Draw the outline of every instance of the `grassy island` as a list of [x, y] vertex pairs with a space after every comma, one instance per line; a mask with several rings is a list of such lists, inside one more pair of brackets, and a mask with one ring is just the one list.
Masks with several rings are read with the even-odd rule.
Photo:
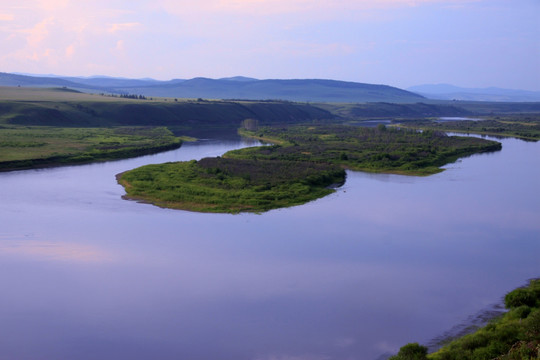
[[262, 212], [272, 209], [302, 204], [327, 195], [334, 191], [328, 187], [334, 184], [344, 183], [345, 171], [337, 166], [323, 163], [239, 159], [219, 158], [207, 158], [197, 161], [169, 163], [143, 166], [119, 175], [117, 180], [125, 187], [128, 198], [149, 202], [159, 206], [193, 211], [237, 213], [242, 212]]
[[443, 121], [426, 119], [402, 121], [402, 124], [410, 128], [421, 129], [430, 129], [434, 131], [448, 131], [464, 133], [472, 133], [496, 136], [504, 136], [520, 138], [525, 140], [536, 141], [540, 140], [540, 115], [536, 114], [519, 114], [517, 115], [496, 116], [477, 120], [465, 120]]
[[181, 147], [181, 139], [176, 137], [165, 127], [126, 127], [104, 128], [78, 128], [43, 126], [27, 126], [5, 125], [0, 127], [0, 171], [94, 162], [133, 157]]
[[369, 128], [353, 126], [329, 125], [327, 126], [316, 126], [266, 127], [253, 131], [241, 130], [242, 134], [280, 144], [273, 146], [241, 149], [229, 152], [224, 156], [231, 158], [242, 159], [254, 158], [258, 159], [300, 161], [310, 161], [335, 164], [353, 170], [411, 175], [431, 175], [442, 171], [440, 167], [459, 158], [476, 153], [501, 150], [501, 143], [477, 138], [467, 137], [447, 136], [444, 132], [426, 131], [420, 133], [416, 131], [392, 128], [381, 125], [377, 128]]
[[272, 209], [302, 204], [333, 192], [332, 185], [344, 183], [346, 169], [389, 172], [413, 175], [427, 175], [443, 171], [437, 167], [464, 156], [483, 151], [500, 150], [500, 143], [474, 138], [452, 137], [432, 132], [419, 133], [414, 131], [382, 128], [372, 129], [348, 126], [293, 126], [286, 128], [262, 128], [255, 131], [244, 130], [243, 134], [272, 141], [281, 145], [264, 146], [231, 151], [219, 158], [207, 158], [197, 161], [148, 165], [120, 174], [117, 181], [126, 188], [127, 198], [141, 200], [163, 207], [205, 212], [262, 212]]
[[510, 310], [502, 316], [493, 320], [487, 325], [472, 333], [452, 341], [444, 346], [435, 353], [427, 354], [427, 348], [417, 343], [408, 344], [402, 347], [397, 355], [393, 356], [389, 360], [493, 360], [535, 360], [540, 359], [540, 279], [530, 281], [528, 287], [513, 290], [505, 296], [505, 307]]

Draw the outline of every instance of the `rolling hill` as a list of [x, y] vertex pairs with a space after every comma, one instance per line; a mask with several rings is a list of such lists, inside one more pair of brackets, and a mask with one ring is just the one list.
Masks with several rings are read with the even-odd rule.
[[331, 80], [311, 79], [281, 80], [277, 79], [261, 80], [239, 76], [235, 77], [218, 79], [198, 78], [187, 80], [177, 79], [166, 81], [162, 81], [151, 79], [130, 79], [103, 77], [80, 78], [76, 77], [62, 77], [32, 76], [4, 73], [0, 73], [0, 86], [65, 87], [76, 89], [84, 92], [143, 95], [149, 97], [198, 98], [215, 99], [274, 100], [281, 100], [303, 102], [345, 102], [350, 103], [385, 102], [408, 103], [422, 101], [425, 97], [411, 92], [390, 86]]
[[494, 87], [484, 88], [465, 88], [447, 84], [427, 84], [410, 87], [406, 90], [420, 94], [430, 99], [445, 100], [479, 101], [500, 102], [536, 102], [540, 101], [540, 91], [533, 91], [506, 89]]

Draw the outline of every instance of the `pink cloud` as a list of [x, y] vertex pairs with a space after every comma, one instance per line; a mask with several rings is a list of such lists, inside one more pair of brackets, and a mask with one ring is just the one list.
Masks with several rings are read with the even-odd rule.
[[14, 15], [12, 14], [10, 14], [0, 13], [0, 21], [13, 21], [14, 19]]
[[22, 31], [27, 33], [27, 42], [29, 46], [33, 48], [37, 47], [48, 37], [49, 33], [49, 29], [54, 23], [54, 18], [47, 18], [37, 24], [33, 28]]
[[217, 13], [248, 14], [254, 16], [263, 16], [292, 13], [317, 13], [323, 15], [331, 15], [335, 12], [371, 10], [418, 6], [431, 3], [446, 3], [451, 5], [481, 1], [482, 0], [366, 0], [346, 0], [338, 1], [316, 0], [207, 0], [203, 2], [198, 2], [195, 6], [192, 1], [180, 0], [158, 0], [151, 6], [163, 8], [168, 12], [177, 15], [185, 15], [193, 13]]
[[129, 23], [121, 23], [113, 24], [108, 28], [108, 32], [113, 33], [119, 32], [120, 31], [124, 31], [131, 30], [135, 28], [140, 27], [142, 24], [136, 22], [133, 22]]
[[74, 44], [70, 44], [65, 50], [65, 54], [67, 58], [72, 58], [75, 53], [75, 46]]

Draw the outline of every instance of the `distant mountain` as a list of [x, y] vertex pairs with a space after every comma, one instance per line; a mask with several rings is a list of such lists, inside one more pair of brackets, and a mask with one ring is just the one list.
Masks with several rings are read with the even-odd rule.
[[384, 85], [376, 85], [341, 81], [313, 79], [307, 80], [249, 80], [245, 78], [241, 80], [194, 78], [180, 83], [151, 85], [146, 87], [135, 87], [121, 89], [130, 93], [142, 94], [148, 96], [169, 96], [183, 98], [247, 99], [252, 100], [259, 100], [274, 99], [305, 102], [378, 102], [382, 101], [393, 102], [412, 102], [421, 101], [423, 97], [404, 90]]
[[449, 100], [485, 101], [506, 102], [535, 102], [540, 101], [540, 91], [513, 90], [493, 87], [485, 88], [463, 88], [448, 84], [427, 84], [410, 87], [407, 90], [424, 96], [430, 99]]
[[102, 76], [80, 77], [66, 77], [55, 75], [30, 75], [18, 74], [0, 73], [0, 85], [7, 86], [33, 86], [40, 87], [63, 86], [85, 90], [91, 90], [101, 92], [105, 92], [120, 93], [117, 89], [125, 87], [142, 87], [166, 83], [178, 83], [184, 81], [180, 79], [171, 80], [166, 82], [148, 78], [144, 79], [130, 79], [126, 78]]
[[248, 77], [238, 76], [234, 76], [236, 77], [231, 77], [221, 78], [218, 80], [223, 80], [240, 81], [257, 81], [258, 79]]
[[4, 73], [0, 73], [0, 86], [14, 86], [37, 87], [66, 87], [88, 91], [88, 90], [92, 90], [95, 88], [93, 86], [89, 86], [78, 82], [74, 82], [66, 79], [58, 77], [42, 76], [31, 76], [14, 74]]
[[422, 101], [425, 97], [408, 91], [385, 85], [378, 85], [331, 80], [312, 79], [284, 80], [273, 79], [269, 80], [261, 80], [239, 76], [220, 79], [196, 78], [188, 80], [176, 79], [168, 81], [162, 81], [151, 79], [132, 79], [101, 77], [84, 78], [80, 77], [64, 77], [30, 76], [0, 73], [0, 86], [67, 87], [88, 92], [124, 93], [142, 95], [149, 97], [199, 98], [220, 99], [271, 100], [281, 100], [305, 102], [336, 102], [353, 103], [376, 102], [399, 102], [406, 103]]

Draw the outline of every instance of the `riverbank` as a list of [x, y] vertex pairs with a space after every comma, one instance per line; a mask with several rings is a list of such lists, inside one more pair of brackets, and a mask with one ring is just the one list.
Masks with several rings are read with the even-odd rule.
[[7, 171], [79, 164], [112, 160], [141, 156], [178, 148], [182, 145], [182, 139], [174, 136], [172, 132], [163, 127], [130, 127], [96, 128], [37, 127], [9, 126], [1, 126], [0, 131], [0, 171]]
[[460, 157], [482, 152], [500, 150], [501, 143], [475, 138], [453, 137], [428, 132], [422, 133], [411, 131], [389, 129], [382, 127], [371, 129], [348, 126], [295, 126], [284, 128], [261, 128], [256, 131], [241, 130], [241, 134], [260, 139], [266, 139], [282, 145], [253, 147], [227, 152], [222, 157], [210, 158], [194, 161], [145, 166], [121, 174], [117, 181], [126, 188], [126, 198], [151, 203], [161, 207], [203, 212], [237, 213], [242, 212], [263, 212], [273, 209], [298, 205], [323, 197], [333, 192], [332, 185], [345, 183], [345, 169], [412, 175], [429, 175], [443, 171], [439, 167]]
[[240, 159], [253, 158], [273, 160], [312, 161], [330, 163], [354, 171], [419, 176], [427, 176], [444, 171], [441, 167], [460, 158], [474, 154], [501, 150], [501, 144], [495, 141], [468, 137], [448, 136], [444, 133], [428, 131], [422, 133], [392, 128], [381, 124], [376, 128], [339, 125], [311, 126], [265, 127], [252, 131], [241, 129], [240, 134], [260, 140], [264, 139], [280, 145], [257, 148], [249, 148], [229, 152], [223, 156]]
[[162, 207], [201, 212], [235, 213], [244, 212], [263, 212], [273, 209], [300, 205], [327, 195], [335, 191], [331, 186], [345, 181], [345, 171], [337, 166], [307, 162], [256, 160], [235, 160], [218, 157], [216, 158], [205, 158], [199, 161], [179, 162], [145, 166], [117, 175], [117, 181], [124, 186], [127, 194], [125, 198], [146, 202]]
[[450, 132], [463, 133], [470, 134], [470, 133], [500, 137], [513, 137], [529, 141], [536, 141], [540, 140], [540, 115], [536, 114], [513, 114], [515, 115], [496, 116], [488, 117], [476, 120], [466, 119], [440, 121], [436, 119], [408, 120], [404, 120], [400, 122], [399, 126], [408, 128]]
[[427, 355], [427, 347], [414, 343], [408, 344], [401, 348], [398, 354], [388, 360], [405, 360], [409, 359], [422, 360], [486, 360], [490, 359], [507, 360], [535, 360], [540, 358], [540, 279], [532, 279], [526, 287], [521, 287], [506, 294], [504, 301], [507, 312], [500, 316], [494, 318], [485, 326], [478, 329], [472, 333], [468, 333], [449, 342], [433, 353]]

